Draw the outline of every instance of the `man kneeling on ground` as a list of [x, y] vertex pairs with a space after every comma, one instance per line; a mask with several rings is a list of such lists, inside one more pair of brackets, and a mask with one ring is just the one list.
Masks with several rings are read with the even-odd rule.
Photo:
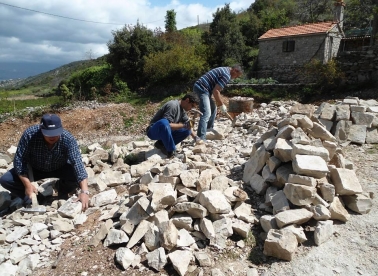
[[154, 145], [154, 146], [162, 151], [169, 158], [175, 156], [176, 152], [176, 145], [192, 134], [191, 128], [192, 128], [190, 121], [186, 112], [197, 106], [199, 102], [198, 98], [194, 95], [190, 94], [186, 94], [181, 100], [171, 100], [164, 104], [157, 112], [150, 122], [150, 124], [147, 130], [147, 136], [153, 140], [157, 140]]
[[[18, 196], [27, 200], [32, 198], [33, 193], [38, 194], [37, 188], [32, 185], [31, 182], [46, 178], [59, 178], [58, 197], [62, 199], [68, 199], [68, 193], [74, 192], [80, 186], [81, 190], [77, 199], [81, 201], [83, 210], [88, 209], [89, 194], [87, 180], [88, 176], [81, 158], [81, 154], [77, 142], [70, 132], [63, 128], [60, 118], [54, 114], [45, 114], [42, 118], [40, 124], [32, 126], [26, 129], [19, 142], [13, 163], [14, 167], [0, 178], [0, 184], [6, 189], [10, 191], [13, 196]], [[29, 179], [32, 174], [34, 179]], [[30, 173], [29, 169], [33, 170]]]

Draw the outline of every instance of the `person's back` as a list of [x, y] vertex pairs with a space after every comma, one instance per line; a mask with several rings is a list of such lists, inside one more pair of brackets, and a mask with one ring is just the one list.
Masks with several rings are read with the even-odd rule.
[[230, 72], [230, 68], [228, 67], [218, 67], [209, 71], [202, 76], [196, 81], [195, 85], [204, 90], [209, 92], [211, 96], [214, 87], [218, 84], [220, 87], [224, 88], [231, 78]]

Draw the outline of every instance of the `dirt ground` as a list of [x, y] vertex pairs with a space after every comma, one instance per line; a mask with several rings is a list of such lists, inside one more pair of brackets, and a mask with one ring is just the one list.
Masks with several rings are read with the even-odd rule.
[[[213, 258], [215, 268], [219, 268], [225, 275], [246, 275], [248, 269], [256, 268], [261, 275], [377, 275], [378, 263], [376, 256], [378, 249], [378, 202], [377, 195], [373, 200], [373, 209], [369, 214], [359, 215], [352, 212], [351, 220], [346, 223], [335, 223], [334, 228], [335, 232], [333, 238], [318, 247], [308, 241], [299, 247], [294, 259], [290, 262], [283, 261], [262, 255], [263, 241], [260, 236], [261, 230], [257, 227], [254, 231], [256, 241], [252, 240], [244, 240], [245, 247], [237, 246], [238, 237], [232, 237], [229, 241], [229, 248], [220, 252], [207, 247], [208, 252]], [[110, 145], [114, 142], [135, 140], [138, 135], [142, 135], [144, 129], [153, 112], [157, 109], [157, 105], [151, 105], [146, 109], [144, 117], [137, 118], [134, 108], [127, 104], [111, 105], [64, 110], [59, 113], [65, 128], [69, 130], [79, 141], [89, 144], [97, 141], [106, 142]], [[96, 219], [99, 214], [95, 213], [90, 216], [84, 225], [77, 228], [75, 236], [66, 240], [62, 246], [62, 254], [51, 256], [53, 260], [58, 259], [56, 268], [47, 267], [38, 269], [33, 275], [45, 276], [76, 275], [132, 275], [136, 276], [145, 275], [178, 275], [169, 264], [165, 271], [159, 272], [153, 271], [144, 267], [124, 270], [115, 263], [114, 258], [115, 248], [107, 248], [100, 245], [94, 248], [88, 246], [88, 233], [93, 231], [97, 224]], [[347, 158], [354, 163], [356, 173], [364, 190], [378, 194], [378, 146], [370, 145], [359, 146], [349, 145], [343, 149]], [[11, 145], [16, 146], [23, 131], [30, 125], [39, 123], [39, 119], [33, 120], [26, 118], [13, 118], [0, 124], [0, 152], [5, 152]], [[211, 275], [211, 268], [203, 267], [203, 275]], [[198, 275], [199, 269], [194, 267], [193, 272], [186, 275]], [[312, 231], [307, 232], [311, 240]], [[130, 122], [134, 123], [131, 127]]]

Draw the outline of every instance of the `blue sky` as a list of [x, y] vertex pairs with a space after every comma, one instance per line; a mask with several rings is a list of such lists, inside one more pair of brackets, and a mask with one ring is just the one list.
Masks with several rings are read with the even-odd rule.
[[159, 26], [164, 30], [166, 10], [175, 10], [178, 29], [196, 25], [198, 18], [200, 23], [211, 22], [213, 13], [218, 9], [229, 3], [232, 10], [236, 12], [247, 9], [254, 1], [238, 0], [228, 2], [212, 0], [207, 1], [185, 0], [162, 1], [152, 0], [108, 0], [104, 1], [96, 0], [0, 0], [0, 80], [5, 78], [1, 72], [20, 71], [16, 67], [10, 68], [9, 64], [22, 64], [26, 63], [43, 64], [50, 64], [51, 69], [70, 62], [86, 59], [88, 51], [92, 53], [92, 57], [96, 58], [107, 53], [107, 42], [112, 39], [112, 31], [120, 29], [126, 24], [134, 24], [138, 21], [152, 30]]

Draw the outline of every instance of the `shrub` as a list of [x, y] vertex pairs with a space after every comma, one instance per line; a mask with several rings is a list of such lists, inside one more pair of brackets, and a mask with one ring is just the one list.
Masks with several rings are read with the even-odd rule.
[[323, 63], [315, 58], [305, 65], [304, 69], [304, 73], [307, 79], [314, 81], [317, 87], [319, 87], [319, 93], [333, 89], [337, 87], [342, 81], [345, 77], [344, 73], [340, 69], [338, 64], [336, 60], [332, 59], [326, 64], [321, 64]]
[[172, 49], [164, 52], [150, 54], [145, 60], [144, 72], [147, 79], [149, 79], [149, 85], [170, 85], [172, 84], [186, 82], [194, 79], [206, 70], [206, 63], [204, 59], [196, 54], [196, 48], [189, 46], [185, 46], [175, 45]]

